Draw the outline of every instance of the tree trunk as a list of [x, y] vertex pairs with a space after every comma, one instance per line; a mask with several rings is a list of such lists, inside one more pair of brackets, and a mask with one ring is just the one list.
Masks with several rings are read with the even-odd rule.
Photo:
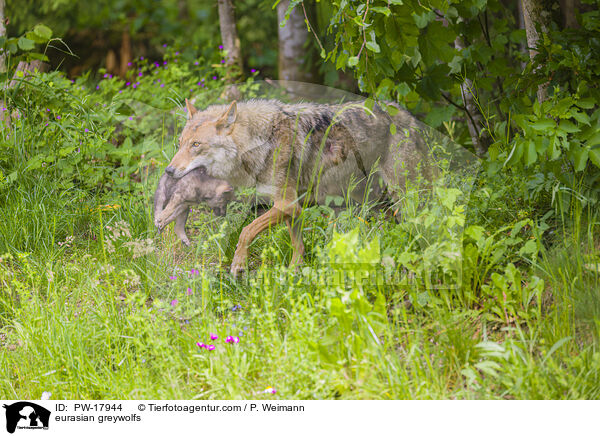
[[[5, 37], [6, 35], [5, 18], [4, 13], [5, 15], [5, 0], [0, 0], [0, 37]], [[0, 73], [2, 73], [6, 72], [5, 55], [4, 50], [0, 55]]]
[[119, 75], [124, 79], [129, 68], [129, 64], [132, 58], [131, 49], [131, 38], [128, 29], [123, 31], [122, 36], [120, 52], [120, 64]]
[[[476, 154], [479, 157], [483, 157], [489, 148], [490, 140], [488, 135], [481, 135], [481, 129], [485, 126], [483, 117], [475, 101], [474, 94], [474, 89], [473, 82], [465, 76], [463, 83], [460, 85], [462, 98], [465, 109], [467, 113], [467, 123], [469, 131]], [[457, 37], [454, 43], [457, 50], [461, 51], [465, 48], [461, 39]]]
[[[537, 54], [536, 48], [543, 34], [548, 32], [551, 20], [550, 0], [521, 0], [521, 5], [525, 27], [530, 57], [532, 60]], [[540, 104], [547, 98], [547, 84], [538, 85], [537, 97]]]
[[[34, 60], [28, 63], [21, 60], [18, 64], [12, 79], [8, 87], [11, 88], [17, 85], [21, 81], [25, 79], [30, 75], [36, 72], [45, 72], [49, 70], [49, 65], [39, 60]], [[24, 74], [20, 77], [18, 77], [22, 74], [20, 73]]]
[[283, 27], [281, 25], [285, 18], [286, 13], [291, 0], [281, 0], [277, 7], [278, 22], [280, 23], [278, 29], [279, 49], [278, 63], [279, 75], [279, 79], [283, 80], [305, 82], [311, 81], [312, 75], [305, 66], [305, 47], [309, 36], [303, 13], [298, 7], [294, 8], [290, 13], [289, 18]]
[[565, 28], [571, 28], [575, 29], [579, 28], [579, 24], [576, 18], [576, 10], [580, 8], [581, 5], [579, 0], [561, 0], [560, 3], [561, 12], [563, 23], [562, 23]]
[[226, 52], [225, 64], [227, 68], [226, 77], [226, 86], [221, 97], [229, 101], [241, 99], [241, 94], [235, 83], [243, 77], [243, 65], [240, 41], [237, 33], [233, 0], [218, 0], [218, 6], [220, 30], [224, 49]]
[[238, 37], [235, 18], [233, 0], [218, 0], [218, 6], [220, 29], [224, 49], [227, 53], [225, 63], [229, 70], [228, 79], [229, 84], [235, 82], [241, 75], [243, 66], [242, 61], [240, 41]]

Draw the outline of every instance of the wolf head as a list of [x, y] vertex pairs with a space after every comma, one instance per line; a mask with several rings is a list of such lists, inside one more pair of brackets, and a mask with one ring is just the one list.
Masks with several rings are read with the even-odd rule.
[[224, 111], [213, 109], [200, 112], [186, 99], [186, 105], [189, 115], [188, 120], [184, 128], [179, 141], [179, 149], [165, 171], [170, 175], [176, 178], [180, 178], [195, 168], [203, 167], [210, 176], [227, 180], [236, 166], [238, 151], [236, 145], [231, 136], [237, 117], [237, 105], [234, 100]]

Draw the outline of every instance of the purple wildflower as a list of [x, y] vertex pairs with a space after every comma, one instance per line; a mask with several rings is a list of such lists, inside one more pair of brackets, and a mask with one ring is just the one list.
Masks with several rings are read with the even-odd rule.
[[174, 307], [175, 306], [178, 304], [178, 300], [177, 299], [173, 299], [175, 300], [172, 300], [170, 304]]
[[96, 90], [99, 90], [100, 88], [100, 87], [98, 84], [96, 87]]
[[192, 295], [193, 292], [192, 289], [188, 287], [186, 293], [188, 295]]
[[230, 343], [233, 342], [233, 337], [231, 336], [227, 336], [225, 340], [226, 343]]
[[50, 123], [45, 123], [45, 126], [48, 126], [49, 124]]
[[216, 334], [212, 333], [210, 335], [210, 339], [213, 340], [213, 341], [218, 339], [218, 336]]
[[207, 345], [201, 342], [197, 342], [196, 345], [201, 348], [207, 348]]
[[236, 344], [239, 343], [240, 340], [239, 337], [236, 336], [232, 338], [232, 343]]
[[215, 348], [215, 345], [211, 344], [212, 345], [208, 345], [207, 349], [209, 350], [207, 351], [211, 351], [215, 350], [216, 346]]
[[127, 65], [130, 66], [133, 64], [130, 62], [128, 62]]
[[224, 64], [225, 62], [224, 58], [223, 60], [222, 58], [221, 63]]
[[199, 65], [199, 63], [197, 60], [195, 63], [194, 61], [194, 65], [197, 65], [195, 66]]
[[217, 76], [213, 76], [212, 79], [213, 80], [217, 80]]
[[58, 120], [62, 119], [61, 118], [61, 116], [59, 115], [55, 118]]
[[163, 43], [163, 47], [166, 48], [167, 46], [166, 42], [164, 45]]
[[218, 47], [221, 51], [223, 49], [223, 45], [219, 45]]
[[134, 117], [130, 116], [127, 118], [131, 121], [134, 119], [132, 118]]
[[169, 276], [169, 279], [172, 280], [176, 280], [177, 278], [177, 276]]
[[126, 86], [130, 86], [131, 84], [131, 82], [127, 82], [126, 85]]
[[84, 132], [86, 133], [89, 132], [89, 129], [85, 128]]
[[254, 69], [249, 70], [252, 72], [250, 73], [255, 73], [257, 70], [253, 68]]
[[160, 84], [160, 86], [161, 88], [165, 86], [164, 84]]
[[108, 72], [107, 74], [106, 72], [103, 76], [103, 78], [108, 78], [109, 76]]
[[140, 60], [144, 60], [144, 57], [142, 56], [141, 55]]
[[178, 56], [179, 54], [178, 50], [176, 53], [175, 51], [175, 56]]
[[[48, 108], [45, 110], [48, 112], [50, 112], [50, 109]], [[4, 110], [6, 110], [6, 108], [1, 108]]]

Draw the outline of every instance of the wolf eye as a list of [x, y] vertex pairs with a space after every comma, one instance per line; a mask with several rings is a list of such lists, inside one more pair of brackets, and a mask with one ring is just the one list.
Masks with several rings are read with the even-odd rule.
[[198, 142], [193, 142], [192, 147], [199, 147], [201, 144]]

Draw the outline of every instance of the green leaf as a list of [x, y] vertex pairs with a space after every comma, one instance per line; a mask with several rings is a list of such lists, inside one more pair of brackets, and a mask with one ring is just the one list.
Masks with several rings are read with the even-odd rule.
[[347, 64], [349, 67], [353, 67], [357, 65], [359, 60], [358, 56], [355, 56], [348, 58]]
[[413, 13], [412, 16], [417, 26], [417, 27], [421, 29], [426, 27], [428, 23], [429, 23], [435, 19], [435, 15], [433, 11], [427, 11], [422, 14], [419, 14]]
[[537, 158], [537, 153], [534, 141], [530, 140], [525, 151], [525, 153], [524, 160], [526, 165], [528, 166], [536, 162]]
[[586, 113], [577, 111], [571, 111], [571, 113], [572, 117], [578, 121], [578, 122], [583, 124], [590, 125], [590, 119], [588, 115]]
[[580, 99], [574, 103], [579, 107], [585, 109], [592, 109], [595, 105], [595, 101], [594, 99], [590, 97], [591, 98], [586, 98]]
[[573, 162], [575, 171], [579, 172], [584, 170], [588, 159], [589, 151], [587, 148], [579, 147], [573, 151]]
[[589, 158], [596, 167], [600, 168], [600, 149], [593, 149], [589, 151]]
[[574, 133], [580, 131], [580, 129], [571, 122], [567, 120], [562, 120], [559, 125], [559, 128], [564, 131], [568, 133]]
[[374, 6], [376, 7], [371, 7], [371, 10], [378, 13], [383, 14], [387, 17], [388, 16], [392, 13], [388, 7]]
[[534, 130], [541, 131], [550, 129], [556, 126], [556, 124], [554, 120], [546, 119], [540, 119], [535, 122], [530, 124], [530, 125]]
[[535, 240], [528, 240], [524, 245], [519, 251], [520, 256], [521, 255], [531, 254], [535, 254], [538, 252], [538, 248], [537, 244]]
[[24, 37], [20, 37], [18, 41], [18, 46], [23, 50], [27, 51], [31, 50], [35, 47], [35, 43], [31, 40]]
[[395, 135], [397, 131], [396, 125], [393, 123], [391, 123], [390, 126], [390, 133], [391, 135]]
[[380, 46], [374, 41], [370, 41], [366, 43], [366, 47], [370, 50], [376, 53], [379, 53], [380, 51]]

